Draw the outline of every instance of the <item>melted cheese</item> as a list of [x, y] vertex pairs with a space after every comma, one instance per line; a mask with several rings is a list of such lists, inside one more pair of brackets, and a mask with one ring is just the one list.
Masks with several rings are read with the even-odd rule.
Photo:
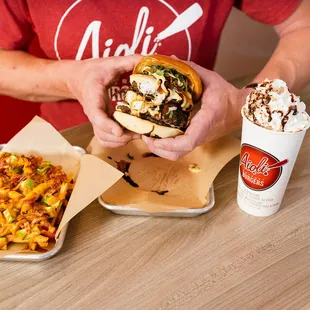
[[131, 107], [132, 111], [137, 111], [139, 113], [147, 113], [147, 112], [151, 105], [150, 103], [142, 99], [137, 99], [139, 100], [136, 100], [131, 103]]
[[127, 91], [127, 92], [125, 96], [125, 100], [128, 104], [132, 104], [130, 103], [135, 100], [138, 94], [135, 92], [131, 90]]
[[156, 105], [161, 105], [164, 100], [165, 100], [166, 96], [163, 92], [163, 94], [157, 93], [158, 94], [154, 95], [153, 103]]
[[174, 100], [178, 101], [182, 101], [182, 97], [174, 90], [169, 89], [169, 98], [168, 96], [167, 101], [171, 101]]
[[183, 100], [183, 102], [181, 106], [183, 110], [189, 111], [193, 107], [193, 103], [191, 94], [187, 91], [182, 94]]
[[[141, 93], [143, 96], [140, 95], [134, 91], [130, 90], [126, 93], [125, 100], [130, 106], [132, 112], [137, 114], [149, 112], [153, 116], [159, 113], [158, 109], [150, 109], [151, 106], [160, 106], [165, 100], [167, 97], [167, 101], [173, 101], [182, 102], [181, 106], [183, 110], [190, 110], [193, 105], [191, 94], [187, 92], [183, 92], [180, 94], [174, 90], [168, 89], [165, 85], [166, 80], [165, 76], [154, 73], [152, 75], [140, 74], [134, 74], [130, 76], [130, 81], [131, 85], [135, 83], [139, 93]], [[149, 95], [153, 97], [152, 101], [146, 101], [144, 96]]]
[[155, 73], [151, 74], [156, 78], [156, 80], [161, 82], [161, 88], [166, 95], [168, 95], [168, 91], [165, 85], [164, 86], [166, 79], [164, 76], [159, 75]]
[[140, 111], [143, 109], [144, 101], [140, 100], [142, 101], [138, 100], [136, 100], [131, 103], [132, 107], [132, 109], [134, 109]]
[[150, 102], [145, 101], [144, 97], [131, 90], [130, 90], [126, 93], [125, 98], [125, 99], [129, 106], [130, 106], [131, 112], [132, 115], [139, 116], [141, 112], [142, 113], [146, 113], [151, 104]]

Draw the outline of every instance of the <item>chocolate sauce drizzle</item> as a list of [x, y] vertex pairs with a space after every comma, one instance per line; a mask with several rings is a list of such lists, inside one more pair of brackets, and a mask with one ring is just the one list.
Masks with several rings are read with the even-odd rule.
[[133, 156], [129, 153], [127, 153], [127, 158], [131, 160], [134, 160], [134, 156]]
[[142, 155], [143, 158], [152, 157], [159, 157], [159, 156], [155, 154], [150, 152], [147, 152]]
[[297, 107], [295, 104], [294, 106], [290, 106], [287, 113], [282, 120], [282, 124], [281, 122], [282, 125], [283, 131], [286, 124], [287, 123], [289, 118], [289, 114], [293, 111], [293, 115], [296, 115], [298, 113], [297, 108]]
[[[298, 113], [296, 105], [292, 106], [289, 107], [288, 111], [285, 116], [283, 112], [283, 111], [276, 110], [276, 111], [271, 112], [270, 110], [270, 106], [268, 105], [271, 99], [269, 93], [272, 89], [273, 88], [268, 88], [265, 95], [255, 91], [251, 94], [252, 103], [249, 104], [249, 112], [253, 117], [253, 122], [258, 125], [261, 126], [257, 119], [255, 115], [255, 111], [257, 107], [256, 102], [262, 99], [262, 103], [265, 105], [266, 111], [268, 114], [268, 122], [272, 122], [272, 115], [273, 113], [277, 113], [281, 114], [281, 117], [283, 117], [281, 124], [282, 126], [282, 130], [284, 130], [284, 128], [289, 119], [289, 115], [293, 110], [293, 115], [295, 115]], [[245, 88], [249, 88], [251, 87], [255, 88], [259, 85], [254, 83], [249, 85]], [[294, 103], [294, 97], [292, 93], [291, 96], [291, 102]], [[262, 83], [261, 86], [265, 86]]]
[[159, 195], [164, 195], [169, 192], [169, 190], [166, 190], [162, 191], [151, 191], [157, 193]]
[[[124, 160], [120, 160], [119, 162], [117, 161], [114, 162], [117, 164], [117, 169], [123, 173], [123, 178], [127, 183], [133, 187], [139, 187], [139, 185], [135, 182], [132, 179], [129, 174], [129, 169], [131, 165], [131, 163]], [[141, 156], [145, 158], [150, 157], [160, 157], [155, 154], [150, 152], [146, 152]], [[168, 190], [165, 190], [161, 191], [151, 191], [158, 194], [159, 195], [164, 195], [168, 193], [170, 191]]]
[[124, 173], [123, 178], [125, 181], [133, 187], [139, 187], [139, 185], [133, 181], [129, 175], [129, 168], [131, 164], [131, 163], [124, 160], [120, 160], [119, 162], [115, 161], [117, 165], [117, 169], [123, 173]]
[[254, 88], [254, 89], [260, 84], [256, 83], [253, 83], [249, 84], [243, 88]]
[[139, 185], [133, 181], [129, 175], [124, 175], [123, 178], [127, 183], [131, 185], [131, 186], [136, 188], [140, 186]]

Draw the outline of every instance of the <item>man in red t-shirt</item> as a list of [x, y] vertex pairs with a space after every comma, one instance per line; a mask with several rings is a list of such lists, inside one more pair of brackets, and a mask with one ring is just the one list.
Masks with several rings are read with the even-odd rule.
[[[77, 0], [50, 1], [46, 0], [1, 0], [0, 5], [0, 93], [24, 100], [41, 102], [41, 115], [59, 130], [90, 121], [93, 126], [95, 135], [104, 147], [119, 147], [140, 136], [125, 131], [110, 118], [110, 97], [113, 102], [122, 99], [120, 90], [128, 88], [128, 75], [141, 56], [155, 53], [176, 56], [181, 59], [189, 61], [201, 76], [205, 87], [205, 92], [202, 98], [202, 107], [183, 136], [172, 139], [159, 140], [143, 137], [152, 152], [169, 159], [174, 160], [192, 150], [197, 146], [240, 125], [240, 109], [248, 90], [237, 89], [212, 71], [222, 29], [233, 6], [237, 7], [252, 18], [274, 27], [280, 38], [279, 44], [267, 65], [254, 80], [261, 81], [266, 78], [280, 78], [286, 81], [291, 89], [297, 91], [310, 80], [309, 64], [310, 60], [310, 5], [309, 0], [238, 0], [183, 0], [125, 0], [111, 1], [95, 0], [91, 1]], [[29, 47], [36, 38], [44, 57], [39, 58], [29, 54]]]

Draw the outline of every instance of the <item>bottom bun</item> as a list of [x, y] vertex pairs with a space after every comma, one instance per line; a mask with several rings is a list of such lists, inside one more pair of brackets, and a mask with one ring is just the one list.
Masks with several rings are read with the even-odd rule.
[[124, 113], [117, 111], [115, 111], [113, 115], [114, 119], [120, 124], [127, 129], [133, 132], [156, 138], [170, 138], [185, 134], [182, 131], [176, 128], [168, 127], [159, 125], [132, 115]]

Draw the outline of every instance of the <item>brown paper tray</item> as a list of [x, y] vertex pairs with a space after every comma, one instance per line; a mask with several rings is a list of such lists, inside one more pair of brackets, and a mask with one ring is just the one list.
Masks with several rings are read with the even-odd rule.
[[[50, 258], [57, 254], [61, 249], [64, 243], [64, 242], [68, 227], [68, 222], [61, 231], [59, 237], [59, 238], [55, 246], [50, 250], [46, 252], [42, 253], [16, 253], [7, 255], [0, 258], [0, 260], [5, 261], [24, 261], [33, 262], [42, 261]], [[86, 152], [83, 148], [76, 146], [74, 146], [75, 149], [83, 155], [87, 153]], [[5, 145], [4, 144], [0, 144], [0, 153], [1, 151]]]
[[116, 214], [125, 215], [145, 216], [162, 217], [193, 217], [198, 216], [205, 213], [209, 211], [214, 207], [215, 201], [214, 189], [213, 183], [209, 190], [209, 203], [202, 208], [183, 209], [170, 211], [160, 212], [154, 212], [150, 213], [136, 208], [131, 208], [131, 207], [111, 205], [104, 202], [101, 196], [98, 199], [99, 203], [105, 208]]

